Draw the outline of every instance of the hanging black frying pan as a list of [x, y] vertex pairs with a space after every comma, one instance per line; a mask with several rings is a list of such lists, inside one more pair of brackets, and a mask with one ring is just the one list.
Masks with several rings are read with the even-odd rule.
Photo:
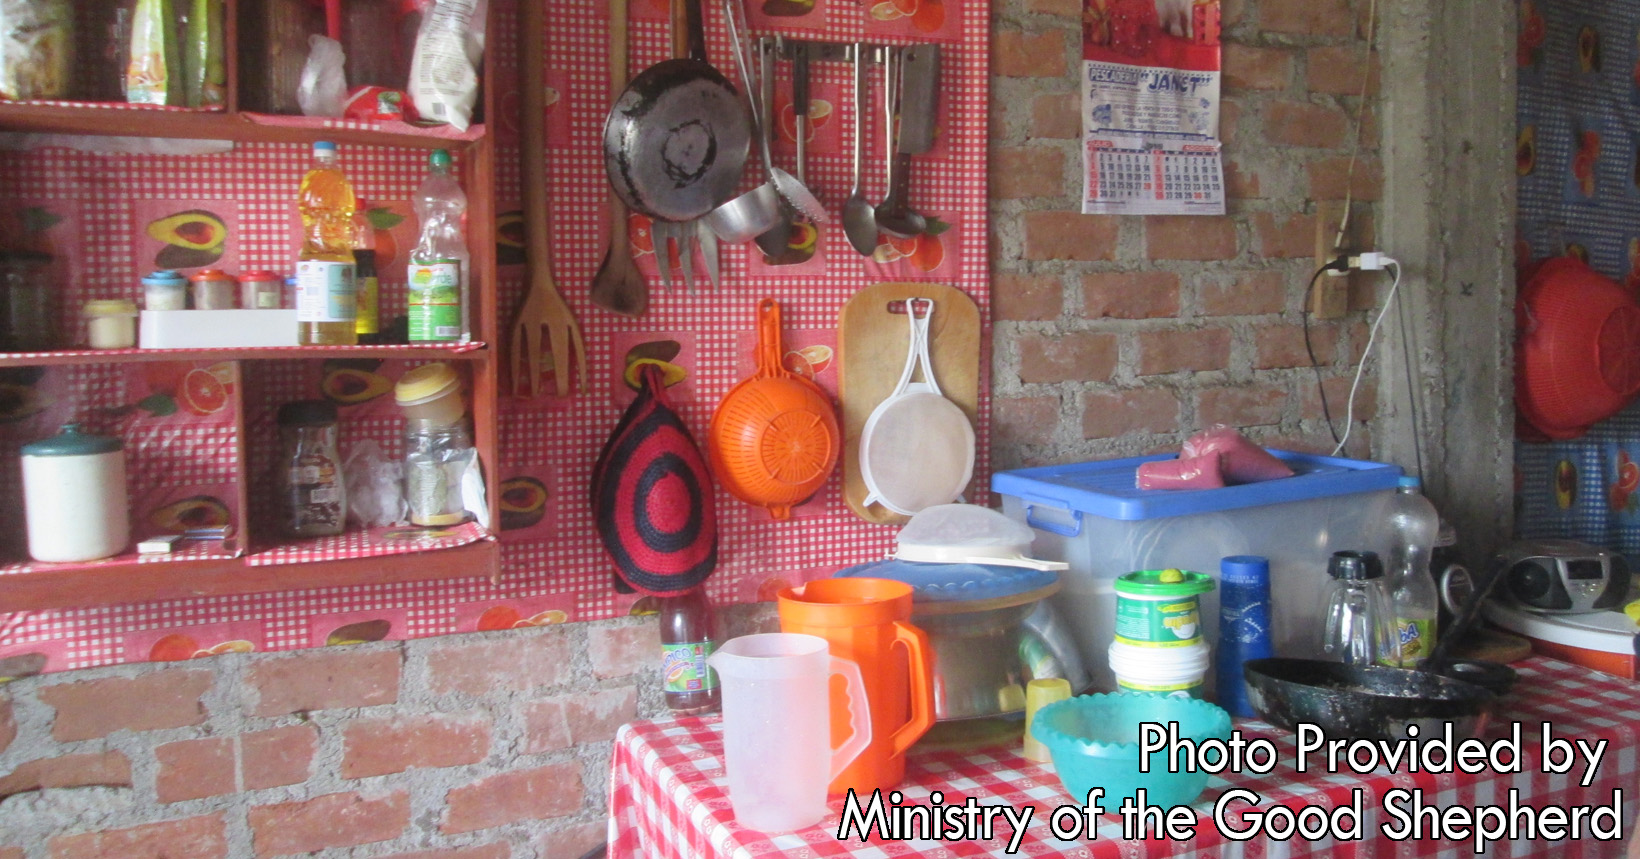
[[634, 78], [612, 107], [604, 129], [605, 168], [613, 188], [628, 208], [665, 221], [688, 221], [704, 215], [735, 195], [751, 140], [749, 116], [735, 89], [720, 72], [707, 62], [700, 0], [672, 0], [675, 23], [680, 3], [687, 33], [685, 55], [656, 64]]

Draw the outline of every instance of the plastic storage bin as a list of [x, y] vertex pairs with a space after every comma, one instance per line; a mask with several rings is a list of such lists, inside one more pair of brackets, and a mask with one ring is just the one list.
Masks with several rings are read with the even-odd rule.
[[[1219, 576], [1220, 558], [1231, 555], [1259, 555], [1269, 558], [1273, 597], [1272, 640], [1278, 656], [1313, 656], [1318, 650], [1327, 561], [1332, 551], [1346, 549], [1387, 550], [1384, 513], [1402, 470], [1395, 465], [1271, 450], [1297, 472], [1289, 478], [1207, 490], [1136, 490], [1136, 469], [1144, 462], [1170, 457], [1162, 455], [1015, 470], [993, 474], [991, 487], [1002, 496], [1004, 513], [1034, 528], [1033, 558], [1067, 561], [1060, 592], [1051, 599], [1073, 632], [1098, 689], [1116, 687], [1106, 656], [1114, 635], [1116, 607], [1115, 578], [1131, 571], [1175, 567]], [[1201, 616], [1207, 640], [1217, 642], [1218, 590], [1201, 595]]]

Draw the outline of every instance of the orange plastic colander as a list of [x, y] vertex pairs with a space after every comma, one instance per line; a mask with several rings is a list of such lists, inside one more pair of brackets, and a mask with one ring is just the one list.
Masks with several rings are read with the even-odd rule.
[[1592, 425], [1620, 411], [1640, 390], [1640, 303], [1618, 284], [1573, 257], [1553, 257], [1525, 270], [1517, 303], [1516, 402], [1520, 416], [1552, 440], [1580, 437]]
[[775, 519], [789, 519], [791, 507], [812, 497], [828, 479], [839, 457], [840, 435], [835, 409], [829, 397], [814, 383], [783, 368], [780, 305], [772, 298], [763, 298], [757, 306], [757, 371], [727, 392], [713, 416], [708, 433], [708, 454], [714, 474], [732, 495], [750, 504], [767, 508]]

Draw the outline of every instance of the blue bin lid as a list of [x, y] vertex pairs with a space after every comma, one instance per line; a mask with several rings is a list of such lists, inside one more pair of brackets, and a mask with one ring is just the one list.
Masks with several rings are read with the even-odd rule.
[[1136, 488], [1136, 470], [1141, 463], [1175, 458], [1168, 454], [1020, 469], [992, 474], [991, 490], [1018, 498], [1024, 503], [1068, 510], [1115, 520], [1142, 520], [1223, 511], [1396, 488], [1402, 470], [1397, 465], [1271, 449], [1271, 453], [1295, 470], [1293, 476], [1254, 483], [1200, 490], [1141, 490]]
[[929, 563], [888, 559], [846, 568], [836, 573], [835, 577], [864, 577], [889, 579], [906, 583], [914, 588], [914, 602], [956, 602], [1001, 599], [1029, 593], [1058, 583], [1058, 572], [1019, 567], [965, 563]]

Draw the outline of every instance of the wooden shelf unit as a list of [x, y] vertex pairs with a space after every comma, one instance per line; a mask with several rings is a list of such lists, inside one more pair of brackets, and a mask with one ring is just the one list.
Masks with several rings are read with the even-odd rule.
[[[85, 103], [0, 102], [0, 132], [220, 140], [238, 143], [308, 144], [321, 139], [344, 144], [461, 152], [463, 176], [469, 199], [467, 237], [473, 268], [472, 343], [457, 345], [408, 344], [319, 347], [94, 351], [82, 350], [0, 355], [0, 367], [14, 367], [183, 360], [244, 361], [367, 357], [459, 361], [470, 367], [474, 443], [487, 481], [490, 522], [499, 522], [498, 469], [499, 357], [492, 347], [500, 333], [497, 280], [495, 199], [496, 145], [488, 125], [476, 122], [464, 133], [449, 127], [262, 114], [239, 110], [242, 58], [237, 49], [243, 0], [225, 0], [228, 103], [225, 111], [154, 109]], [[479, 577], [496, 580], [500, 572], [500, 550], [494, 539], [457, 547], [367, 558], [255, 566], [245, 558], [110, 564], [56, 565], [0, 577], [0, 613], [357, 585]], [[494, 51], [486, 51], [482, 73], [482, 118], [497, 116]], [[246, 479], [240, 474], [241, 534], [246, 534]], [[496, 16], [490, 15], [486, 43], [496, 45]], [[243, 403], [238, 422], [243, 446]]]

